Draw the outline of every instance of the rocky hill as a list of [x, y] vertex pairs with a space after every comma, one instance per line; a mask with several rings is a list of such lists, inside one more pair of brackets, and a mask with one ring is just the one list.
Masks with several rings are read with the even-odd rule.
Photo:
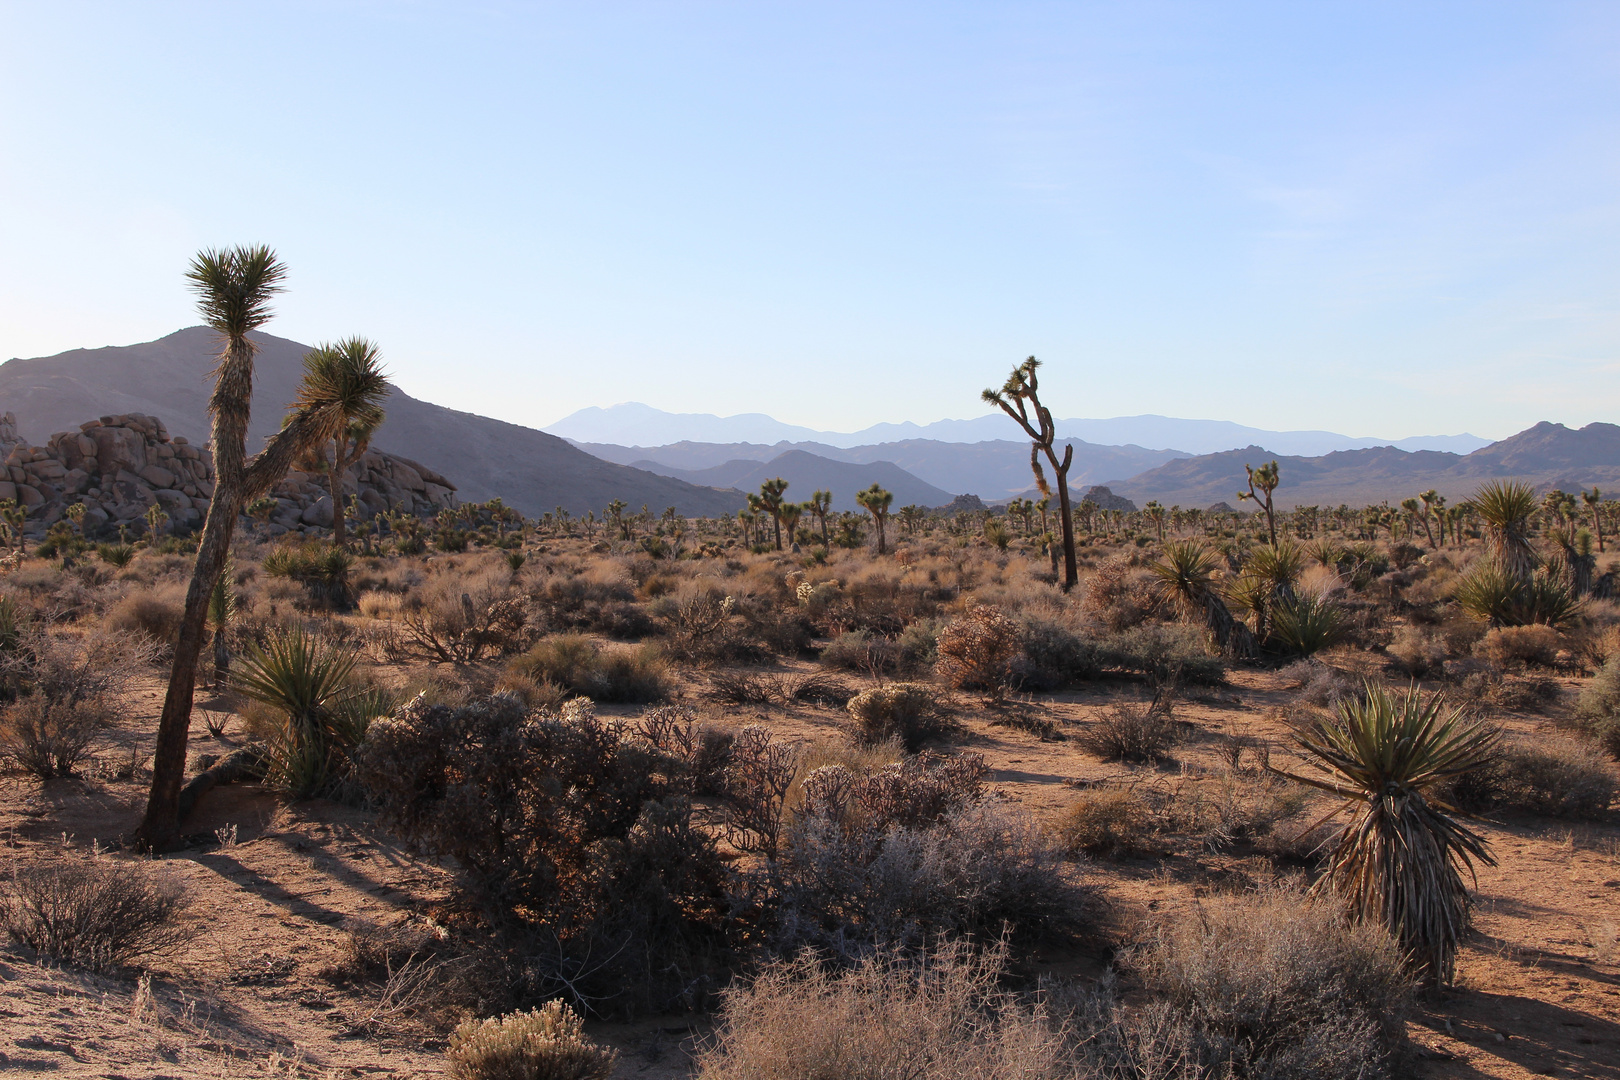
[[[0, 414], [0, 454], [4, 455], [5, 479], [0, 480], [0, 499], [13, 499], [27, 509], [24, 535], [39, 536], [77, 503], [86, 507], [81, 526], [87, 536], [111, 535], [111, 528], [122, 525], [134, 535], [144, 533], [149, 508], [159, 505], [174, 527], [197, 527], [205, 517], [214, 493], [214, 470], [211, 452], [182, 436], [171, 437], [162, 419], [143, 414], [108, 414], [51, 435], [43, 446], [30, 446], [19, 434], [14, 414]], [[454, 483], [417, 462], [372, 449], [363, 455], [349, 474], [346, 492], [358, 495], [363, 518], [386, 512], [429, 513], [457, 505]], [[333, 506], [325, 477], [292, 471], [271, 490], [277, 503], [268, 527], [274, 535], [294, 529], [330, 527]]]
[[[496, 495], [525, 514], [534, 515], [562, 506], [575, 513], [600, 510], [615, 499], [660, 511], [671, 504], [688, 514], [730, 513], [743, 505], [742, 496], [603, 461], [541, 431], [446, 408], [413, 398], [395, 387], [386, 404], [388, 418], [372, 442], [377, 451], [408, 456], [457, 481], [462, 498], [480, 502]], [[192, 327], [151, 342], [129, 346], [73, 350], [48, 357], [11, 360], [0, 366], [0, 410], [15, 414], [23, 436], [43, 441], [50, 432], [74, 430], [87, 415], [161, 415], [169, 431], [196, 447], [205, 444], [210, 433], [206, 407], [217, 353], [216, 335], [204, 327]], [[250, 451], [278, 429], [287, 404], [294, 396], [307, 346], [271, 335], [253, 334], [258, 347]]]

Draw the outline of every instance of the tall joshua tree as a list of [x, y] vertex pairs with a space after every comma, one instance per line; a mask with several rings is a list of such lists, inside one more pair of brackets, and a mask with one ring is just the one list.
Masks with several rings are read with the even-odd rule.
[[784, 501], [783, 496], [788, 485], [786, 480], [778, 477], [762, 483], [758, 502], [760, 509], [769, 514], [773, 520], [775, 549], [779, 551], [783, 549], [782, 533]]
[[1590, 510], [1599, 553], [1605, 552], [1605, 541], [1602, 523], [1601, 492], [1595, 485], [1590, 492], [1582, 492], [1581, 499]]
[[873, 520], [878, 539], [878, 555], [886, 554], [886, 522], [894, 496], [875, 482], [870, 487], [859, 492], [855, 496], [857, 503], [867, 510]]
[[[333, 544], [341, 548], [346, 542], [343, 485], [347, 469], [366, 452], [370, 439], [385, 416], [379, 402], [362, 403], [359, 414], [345, 417], [345, 422], [333, 438], [333, 458], [328, 476], [333, 508]], [[318, 346], [305, 357], [306, 383], [319, 382], [331, 387], [349, 377], [349, 373], [368, 367], [380, 368], [380, 353], [376, 344], [360, 337], [351, 337], [335, 344]]]
[[267, 246], [202, 251], [195, 257], [186, 275], [198, 297], [201, 316], [220, 336], [221, 348], [210, 405], [216, 484], [190, 580], [152, 760], [153, 778], [147, 807], [134, 839], [147, 850], [171, 847], [178, 833], [179, 806], [198, 655], [203, 647], [209, 603], [227, 558], [236, 523], [245, 506], [283, 477], [294, 460], [334, 436], [347, 419], [382, 401], [388, 386], [374, 359], [333, 371], [333, 380], [304, 379], [289, 422], [251, 459], [246, 452], [256, 348], [247, 335], [271, 319], [270, 301], [282, 288], [286, 269]]
[[1273, 498], [1273, 493], [1280, 482], [1278, 462], [1274, 460], [1258, 468], [1244, 465], [1248, 476], [1249, 491], [1236, 493], [1240, 501], [1253, 500], [1264, 510], [1267, 519], [1269, 542], [1273, 548], [1277, 543]]
[[833, 497], [830, 491], [816, 490], [805, 505], [808, 512], [816, 518], [821, 533], [823, 547], [830, 551], [831, 546], [828, 522], [831, 511]]
[[985, 389], [980, 396], [985, 402], [997, 406], [1018, 423], [1032, 441], [1030, 462], [1038, 488], [1043, 496], [1050, 496], [1051, 492], [1040, 458], [1045, 456], [1056, 476], [1065, 561], [1064, 592], [1070, 591], [1077, 582], [1078, 576], [1067, 475], [1072, 461], [1072, 445], [1066, 445], [1061, 460], [1055, 450], [1055, 428], [1050, 412], [1039, 400], [1037, 372], [1041, 362], [1032, 355], [1013, 370], [1001, 389]]

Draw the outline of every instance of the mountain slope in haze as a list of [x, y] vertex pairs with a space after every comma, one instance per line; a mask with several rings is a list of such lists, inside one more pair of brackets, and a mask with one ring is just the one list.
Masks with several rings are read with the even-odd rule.
[[765, 481], [779, 476], [790, 483], [785, 498], [795, 502], [805, 502], [815, 490], [828, 490], [833, 496], [834, 510], [859, 511], [854, 495], [874, 483], [894, 494], [894, 508], [913, 504], [931, 508], [950, 504], [953, 494], [924, 482], [891, 462], [852, 463], [837, 461], [795, 448], [764, 462], [739, 459], [701, 470], [678, 470], [654, 461], [638, 462], [638, 467], [675, 476], [695, 484], [727, 487], [756, 492]]
[[[766, 445], [815, 443], [842, 448], [918, 440], [965, 443], [1007, 440], [1018, 429], [1000, 412], [969, 419], [939, 421], [928, 424], [882, 423], [851, 433], [821, 431], [783, 423], [759, 412], [722, 418], [713, 414], [670, 413], [639, 403], [624, 403], [607, 408], [593, 407], [579, 410], [544, 430], [579, 443], [656, 446], [678, 443], [754, 443]], [[1055, 421], [1058, 436], [1096, 444], [1175, 449], [1186, 455], [1210, 453], [1257, 444], [1273, 448], [1276, 452], [1307, 456], [1390, 444], [1408, 450], [1424, 449], [1468, 453], [1490, 442], [1472, 435], [1424, 436], [1398, 440], [1346, 436], [1326, 431], [1268, 431], [1225, 421], [1191, 420], [1146, 415], [1105, 419], [1068, 419]]]
[[1527, 482], [1541, 491], [1556, 487], [1571, 491], [1596, 486], [1603, 490], [1620, 486], [1620, 426], [1596, 422], [1578, 430], [1544, 421], [1523, 432], [1465, 455], [1431, 451], [1406, 452], [1388, 447], [1344, 451], [1313, 457], [1279, 455], [1258, 446], [1175, 461], [1125, 480], [1111, 481], [1113, 490], [1140, 503], [1153, 498], [1166, 505], [1203, 506], [1222, 500], [1233, 502], [1237, 491], [1246, 489], [1244, 467], [1278, 459], [1282, 481], [1274, 497], [1278, 506], [1392, 503], [1432, 488], [1453, 502], [1467, 498], [1487, 479], [1509, 479]]
[[[387, 420], [373, 439], [373, 447], [420, 461], [453, 480], [463, 500], [482, 501], [498, 495], [525, 514], [534, 515], [562, 506], [574, 513], [600, 510], [616, 498], [657, 512], [672, 504], [692, 515], [729, 513], [743, 505], [742, 496], [603, 461], [545, 432], [434, 405], [392, 388], [386, 404]], [[138, 412], [160, 417], [171, 433], [201, 444], [210, 438], [207, 404], [217, 352], [217, 335], [205, 327], [192, 327], [153, 341], [131, 346], [73, 350], [49, 357], [11, 360], [0, 366], [0, 411], [15, 412], [21, 433], [34, 443], [103, 414]], [[279, 427], [287, 403], [294, 398], [307, 345], [256, 332], [257, 354], [249, 449], [254, 450]]]
[[[844, 449], [816, 443], [766, 445], [745, 443], [717, 444], [687, 442], [655, 447], [630, 447], [597, 443], [579, 443], [580, 448], [604, 459], [690, 479], [699, 472], [736, 461], [768, 461], [789, 450], [802, 450], [826, 459], [862, 464], [888, 460], [924, 482], [954, 495], [973, 494], [993, 501], [1019, 494], [1034, 483], [1029, 463], [1030, 443], [1005, 440], [961, 443], [918, 439]], [[1121, 475], [1133, 475], [1185, 455], [1133, 446], [1100, 446], [1069, 439], [1075, 453], [1070, 472], [1071, 484], [1088, 486]]]

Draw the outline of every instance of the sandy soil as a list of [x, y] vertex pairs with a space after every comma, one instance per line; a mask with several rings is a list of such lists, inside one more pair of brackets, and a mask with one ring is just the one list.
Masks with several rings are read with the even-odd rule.
[[[39, 964], [20, 947], [0, 950], [0, 1071], [100, 1077], [352, 1076], [405, 1077], [440, 1075], [442, 1044], [379, 1010], [376, 991], [333, 983], [320, 973], [340, 959], [349, 929], [422, 924], [449, 887], [449, 871], [409, 853], [354, 809], [322, 801], [286, 804], [251, 784], [211, 792], [186, 827], [200, 845], [163, 858], [189, 889], [195, 934], [189, 950], [153, 964], [148, 979], [96, 977]], [[1439, 1078], [1620, 1075], [1620, 828], [1614, 820], [1577, 826], [1527, 816], [1481, 823], [1500, 863], [1479, 869], [1477, 934], [1461, 955], [1459, 988], [1422, 1004], [1411, 1024], [1415, 1075]], [[1176, 714], [1190, 726], [1174, 767], [1101, 765], [1069, 738], [1045, 741], [967, 702], [952, 746], [984, 754], [1000, 792], [1042, 817], [1052, 818], [1073, 801], [1077, 786], [1109, 777], [1146, 783], [1197, 784], [1220, 776], [1219, 737], [1230, 733], [1266, 740], [1278, 765], [1293, 763], [1281, 714], [1291, 686], [1275, 672], [1241, 671], [1222, 689], [1190, 693]], [[158, 707], [155, 680], [140, 691], [88, 777], [45, 784], [14, 778], [0, 782], [0, 842], [6, 862], [48, 858], [65, 834], [74, 846], [114, 843], [133, 827], [145, 796], [143, 771], [119, 779], [119, 760], [140, 759]], [[1275, 873], [1267, 859], [1236, 849], [1225, 853], [1178, 851], [1165, 858], [1090, 862], [1083, 874], [1106, 900], [1099, 942], [1079, 956], [1050, 957], [1051, 967], [1084, 973], [1098, 971], [1113, 943], [1210, 893], [1245, 888]], [[629, 1025], [591, 1025], [593, 1035], [621, 1048], [620, 1077], [687, 1076], [688, 1050], [705, 1029], [703, 1017], [664, 1016]], [[765, 723], [788, 738], [842, 739], [841, 713], [831, 709], [721, 706], [706, 697], [698, 674], [683, 682], [682, 696], [717, 724]], [[1023, 703], [1025, 712], [1050, 719], [1060, 733], [1076, 733], [1117, 696], [1134, 696], [1141, 688], [1123, 683]], [[1499, 718], [1520, 737], [1534, 738], [1557, 725], [1562, 704], [1541, 714], [1513, 713]], [[223, 753], [235, 744], [241, 721], [233, 720], [220, 740], [206, 735], [200, 712], [194, 728], [193, 752]]]

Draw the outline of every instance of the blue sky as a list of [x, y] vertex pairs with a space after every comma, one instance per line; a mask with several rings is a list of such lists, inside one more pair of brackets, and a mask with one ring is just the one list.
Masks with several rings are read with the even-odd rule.
[[541, 427], [582, 406], [637, 400], [673, 411], [760, 412], [821, 429], [982, 414], [977, 392], [1030, 352], [1044, 358], [1050, 403], [1061, 416], [1163, 414], [1391, 437], [1466, 430], [1498, 438], [1536, 422], [1620, 419], [1620, 3], [1015, 4], [0, 3], [0, 358], [146, 340], [195, 321], [180, 273], [201, 245], [270, 242], [289, 264], [291, 288], [270, 331], [310, 343], [361, 332], [379, 340], [402, 387], [439, 403]]

